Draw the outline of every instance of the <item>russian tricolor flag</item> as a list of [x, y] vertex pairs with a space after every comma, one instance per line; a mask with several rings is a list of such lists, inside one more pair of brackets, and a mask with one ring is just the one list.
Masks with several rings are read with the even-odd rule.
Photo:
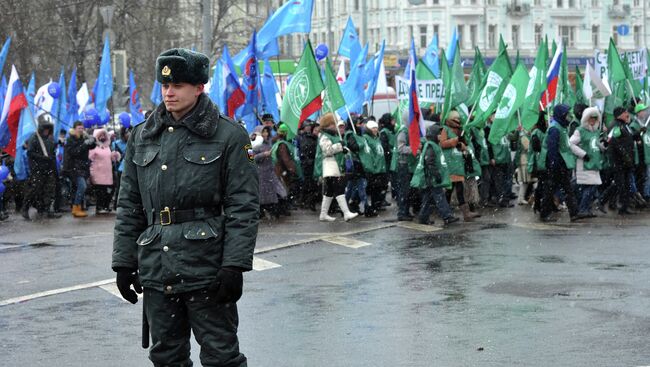
[[562, 58], [564, 57], [563, 52], [563, 46], [560, 40], [557, 47], [547, 74], [547, 87], [546, 91], [542, 94], [541, 99], [541, 105], [544, 110], [555, 99], [556, 95], [560, 72]]
[[416, 156], [421, 143], [421, 138], [424, 134], [424, 123], [420, 109], [418, 100], [418, 96], [416, 84], [415, 68], [411, 68], [409, 108], [409, 124], [408, 128], [409, 144], [414, 156]]
[[7, 153], [15, 158], [16, 150], [16, 141], [21, 111], [27, 106], [26, 98], [23, 90], [23, 86], [18, 76], [15, 66], [12, 65], [12, 69], [4, 102], [2, 112], [0, 116], [0, 144]]

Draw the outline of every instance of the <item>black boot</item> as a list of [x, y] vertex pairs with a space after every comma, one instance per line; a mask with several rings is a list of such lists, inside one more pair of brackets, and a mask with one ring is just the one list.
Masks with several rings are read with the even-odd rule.
[[24, 219], [29, 220], [30, 220], [29, 211], [29, 207], [28, 205], [24, 205], [21, 211], [21, 213]]

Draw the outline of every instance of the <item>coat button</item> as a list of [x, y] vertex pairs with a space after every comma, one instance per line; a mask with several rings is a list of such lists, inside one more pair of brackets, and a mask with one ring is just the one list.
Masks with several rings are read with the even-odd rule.
[[202, 156], [199, 158], [203, 161], [205, 161], [205, 158], [206, 157]]
[[166, 291], [171, 291], [172, 290], [172, 286], [169, 285], [165, 287]]
[[201, 236], [205, 236], [207, 234], [205, 232], [201, 232]]
[[163, 249], [164, 252], [168, 252], [169, 251], [169, 247], [168, 246], [164, 246]]
[[169, 128], [168, 126], [168, 132], [170, 132], [170, 133], [174, 131], [174, 128], [170, 126]]
[[163, 164], [161, 167], [161, 168], [163, 171], [167, 170], [167, 166]]

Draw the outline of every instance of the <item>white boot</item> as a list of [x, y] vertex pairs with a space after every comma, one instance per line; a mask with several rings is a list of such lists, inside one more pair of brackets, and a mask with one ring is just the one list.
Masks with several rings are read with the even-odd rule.
[[528, 186], [528, 183], [520, 183], [518, 199], [518, 205], [525, 205], [529, 203], [525, 200], [525, 194], [527, 190]]
[[358, 213], [354, 213], [349, 210], [346, 200], [345, 195], [340, 195], [336, 197], [336, 199], [344, 215], [344, 219], [346, 222], [358, 216]]
[[335, 221], [335, 218], [328, 215], [328, 212], [333, 199], [332, 197], [323, 196], [323, 198], [321, 206], [321, 211], [319, 219], [321, 221], [325, 221], [330, 222]]

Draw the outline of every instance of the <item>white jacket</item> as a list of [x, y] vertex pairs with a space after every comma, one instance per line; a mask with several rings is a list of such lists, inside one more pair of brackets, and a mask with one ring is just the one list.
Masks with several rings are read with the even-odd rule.
[[342, 176], [338, 165], [335, 158], [335, 154], [339, 153], [343, 151], [343, 147], [341, 143], [333, 144], [331, 140], [324, 134], [320, 134], [319, 139], [319, 145], [321, 149], [323, 157], [322, 164], [322, 177], [338, 177]]
[[[580, 185], [601, 185], [602, 183], [599, 171], [591, 170], [584, 170], [584, 162], [582, 158], [587, 154], [579, 145], [581, 141], [580, 130], [577, 128], [569, 139], [571, 152], [578, 158], [576, 164], [576, 182]], [[583, 117], [581, 125], [583, 128], [592, 131], [596, 128], [590, 126], [586, 121], [586, 117], [591, 110], [587, 109], [583, 113]], [[601, 152], [605, 149], [603, 145], [599, 143], [599, 148]]]

